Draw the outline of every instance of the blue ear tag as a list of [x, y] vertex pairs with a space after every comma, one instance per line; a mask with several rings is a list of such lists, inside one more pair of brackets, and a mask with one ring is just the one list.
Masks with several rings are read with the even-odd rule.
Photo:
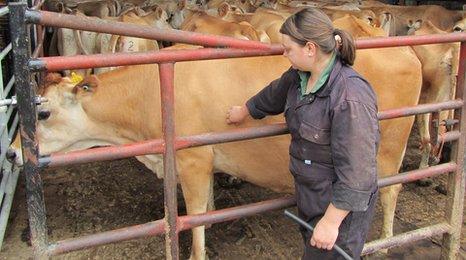
[[308, 165], [311, 165], [312, 161], [311, 163], [311, 160], [304, 160], [304, 163]]

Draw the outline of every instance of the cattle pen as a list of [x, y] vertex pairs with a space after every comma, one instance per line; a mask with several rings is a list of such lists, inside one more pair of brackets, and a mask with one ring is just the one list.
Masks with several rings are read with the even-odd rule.
[[[32, 244], [36, 258], [44, 258], [90, 247], [150, 236], [165, 234], [167, 259], [179, 259], [178, 235], [180, 231], [203, 225], [217, 223], [264, 212], [294, 206], [294, 197], [287, 197], [231, 208], [213, 211], [198, 215], [178, 216], [177, 204], [175, 154], [177, 150], [206, 145], [279, 135], [288, 133], [285, 124], [280, 124], [216, 133], [207, 133], [193, 136], [175, 137], [174, 108], [174, 63], [184, 61], [272, 55], [280, 55], [283, 51], [281, 46], [265, 44], [223, 37], [176, 31], [166, 31], [135, 25], [127, 25], [117, 22], [106, 22], [90, 18], [78, 18], [74, 16], [30, 9], [23, 3], [9, 3], [10, 27], [14, 59], [14, 66], [24, 161], [23, 170], [26, 177], [27, 199]], [[142, 64], [159, 63], [162, 104], [163, 139], [152, 140], [121, 146], [96, 148], [91, 150], [73, 152], [39, 157], [36, 135], [36, 91], [31, 82], [33, 72]], [[130, 157], [147, 154], [162, 154], [164, 166], [164, 184], [165, 218], [140, 225], [54, 242], [48, 242], [44, 199], [40, 170], [49, 167]], [[464, 152], [466, 137], [465, 88], [466, 44], [466, 32], [445, 35], [407, 36], [361, 40], [357, 41], [357, 49], [390, 47], [455, 42], [461, 42], [456, 94], [455, 99], [450, 101], [389, 110], [379, 112], [379, 121], [425, 113], [438, 113], [443, 110], [455, 109], [455, 120], [452, 129], [441, 137], [435, 136], [431, 142], [438, 144], [444, 141], [453, 141], [452, 161], [424, 169], [410, 171], [379, 180], [379, 188], [447, 173], [449, 177], [447, 210], [445, 214], [445, 221], [401, 234], [367, 243], [362, 254], [369, 254], [380, 250], [442, 234], [442, 259], [456, 259], [459, 250], [465, 187], [464, 162]], [[208, 47], [223, 47], [194, 50], [157, 51], [144, 53], [35, 58], [40, 49], [31, 54], [28, 24], [66, 28], [201, 45]]]

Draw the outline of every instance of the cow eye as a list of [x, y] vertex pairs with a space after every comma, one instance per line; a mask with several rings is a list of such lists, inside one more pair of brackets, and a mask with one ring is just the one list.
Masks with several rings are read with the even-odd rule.
[[90, 89], [91, 88], [87, 85], [83, 85], [82, 88], [84, 91], [89, 91]]
[[50, 116], [50, 111], [46, 110], [42, 110], [38, 112], [38, 120], [47, 120]]

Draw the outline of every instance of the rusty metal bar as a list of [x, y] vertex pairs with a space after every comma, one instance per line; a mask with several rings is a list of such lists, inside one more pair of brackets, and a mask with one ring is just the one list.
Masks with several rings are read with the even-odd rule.
[[361, 39], [356, 41], [356, 48], [359, 49], [374, 48], [395, 47], [406, 46], [419, 45], [432, 44], [449, 43], [462, 41], [466, 41], [466, 33], [451, 33], [447, 34], [436, 34], [417, 36], [400, 36], [384, 37], [380, 37], [368, 39]]
[[[41, 167], [54, 167], [72, 164], [119, 159], [140, 155], [149, 154], [159, 154], [163, 152], [163, 141], [159, 139], [119, 146], [96, 148], [95, 149], [71, 152], [64, 154], [54, 154], [40, 158], [39, 160]], [[289, 133], [285, 123], [279, 123], [266, 126], [238, 129], [222, 132], [212, 133], [176, 138], [175, 146], [177, 150], [206, 145], [236, 141], [245, 140], [262, 137], [266, 137]], [[409, 107], [401, 108], [379, 112], [378, 116], [380, 120], [390, 119], [402, 116], [409, 116], [418, 113], [426, 113], [446, 109], [460, 108], [463, 102], [458, 100], [438, 103], [421, 105], [415, 107]], [[445, 137], [445, 141], [451, 141], [459, 138], [458, 132], [448, 132]]]
[[161, 40], [173, 42], [184, 43], [214, 47], [227, 47], [251, 49], [261, 49], [266, 50], [270, 48], [269, 44], [253, 41], [236, 39], [231, 37], [210, 35], [199, 33], [176, 30], [171, 30], [159, 29], [149, 26], [138, 25], [111, 21], [90, 17], [84, 17], [67, 14], [44, 11], [31, 10], [26, 12], [27, 21], [45, 26], [58, 27], [97, 32], [137, 37], [155, 40]]
[[[450, 173], [448, 176], [448, 183], [447, 194], [448, 196], [445, 215], [446, 220], [452, 227], [451, 232], [444, 234], [442, 244], [441, 259], [458, 259], [461, 240], [461, 234], [463, 219], [463, 214], [465, 190], [465, 179], [464, 168], [466, 137], [466, 105], [463, 105], [463, 107], [455, 111], [454, 118], [459, 120], [460, 124], [456, 124], [453, 129], [455, 130], [459, 130], [461, 134], [459, 141], [454, 144], [452, 151], [453, 158], [458, 166], [456, 172]], [[456, 98], [466, 98], [466, 79], [466, 42], [461, 42], [456, 91]]]
[[416, 180], [435, 176], [446, 173], [452, 172], [457, 170], [457, 165], [454, 163], [446, 163], [422, 169], [419, 169], [398, 174], [388, 177], [379, 180], [378, 183], [379, 187], [383, 187], [392, 185], [400, 183], [404, 183], [411, 182]]
[[[51, 245], [48, 249], [48, 255], [58, 255], [95, 246], [119, 242], [150, 236], [159, 235], [165, 233], [165, 224], [163, 219], [146, 223], [141, 225], [137, 225], [91, 235], [59, 241]], [[207, 224], [212, 224], [254, 215], [273, 210], [281, 209], [295, 205], [295, 201], [294, 197], [286, 197], [258, 202], [256, 203], [208, 212], [203, 214], [184, 216], [179, 216], [179, 231], [189, 230], [194, 227]]]
[[31, 60], [29, 65], [33, 71], [58, 71], [66, 69], [83, 69], [100, 67], [119, 66], [158, 63], [187, 61], [217, 59], [247, 57], [275, 55], [281, 55], [283, 51], [281, 46], [272, 46], [269, 50], [252, 49], [248, 50], [244, 49], [218, 49], [208, 48], [189, 50], [162, 50], [146, 52], [130, 53], [99, 54], [89, 55], [64, 56], [44, 57], [39, 59]]
[[428, 104], [423, 104], [411, 107], [405, 107], [378, 112], [378, 116], [379, 120], [383, 120], [409, 116], [413, 115], [426, 113], [435, 112], [442, 110], [456, 109], [462, 107], [464, 102], [459, 99], [438, 103]]
[[118, 229], [99, 233], [80, 237], [63, 240], [52, 244], [48, 248], [47, 254], [50, 256], [58, 255], [78, 250], [80, 250], [96, 246], [119, 242], [150, 236], [159, 235], [165, 233], [165, 222], [163, 219], [155, 221], [137, 225]]
[[[71, 164], [110, 160], [118, 159], [147, 154], [159, 154], [163, 152], [164, 148], [164, 142], [160, 139], [145, 141], [126, 145], [109, 147], [104, 147], [72, 152], [61, 154], [54, 154], [38, 159], [42, 167], [54, 167], [67, 165]], [[280, 123], [259, 127], [254, 127], [241, 129], [237, 129], [221, 132], [203, 134], [185, 137], [180, 137], [176, 138], [175, 147], [177, 150], [211, 144], [223, 143], [250, 139], [262, 137], [266, 137], [289, 133], [285, 123]]]
[[10, 17], [10, 24], [11, 41], [13, 45], [14, 69], [16, 92], [17, 92], [18, 108], [21, 124], [20, 132], [22, 141], [23, 157], [25, 161], [23, 169], [26, 180], [26, 191], [31, 239], [34, 253], [36, 257], [42, 256], [45, 252], [47, 245], [47, 236], [46, 217], [42, 181], [39, 174], [38, 145], [36, 135], [36, 116], [35, 89], [30, 85], [31, 77], [27, 64], [30, 54], [30, 39], [24, 15], [28, 4], [21, 2], [16, 3], [9, 3]]
[[175, 151], [175, 126], [174, 95], [174, 63], [164, 63], [159, 65], [160, 83], [162, 118], [162, 124], [164, 144], [163, 160], [164, 174], [164, 195], [165, 215], [166, 233], [165, 237], [166, 245], [166, 258], [175, 260], [179, 259], [179, 251], [178, 226], [177, 219], [178, 215], [177, 196], [177, 184]]
[[[279, 45], [268, 45], [268, 48], [243, 50], [237, 49], [214, 49], [208, 48], [192, 50], [164, 50], [148, 52], [86, 55], [46, 57], [39, 59], [31, 60], [29, 64], [32, 70], [37, 71], [45, 70], [50, 71], [58, 71], [66, 69], [85, 69], [99, 67], [120, 66], [142, 64], [172, 62], [213, 59], [245, 57], [268, 55], [279, 55], [283, 53], [283, 48]], [[427, 43], [431, 44], [437, 39], [442, 39], [446, 42], [450, 42], [454, 40], [461, 39], [466, 40], [466, 33], [455, 33], [446, 35], [405, 36], [370, 39], [356, 41], [358, 49], [362, 49], [380, 47], [379, 41], [383, 40], [384, 45], [381, 47], [389, 47], [395, 45], [400, 45], [400, 42], [414, 42], [422, 44]]]
[[40, 56], [43, 56], [43, 43], [45, 35], [45, 31], [42, 26], [38, 26], [37, 29], [37, 35], [39, 35], [38, 40], [38, 44], [37, 44], [33, 53], [31, 57], [34, 58], [36, 58]]
[[365, 244], [364, 249], [363, 247], [362, 255], [365, 255], [373, 253], [382, 249], [386, 249], [406, 244], [411, 243], [424, 239], [432, 237], [437, 235], [444, 234], [450, 231], [450, 225], [447, 223], [440, 223], [438, 224], [422, 228], [397, 235], [388, 238], [376, 240]]

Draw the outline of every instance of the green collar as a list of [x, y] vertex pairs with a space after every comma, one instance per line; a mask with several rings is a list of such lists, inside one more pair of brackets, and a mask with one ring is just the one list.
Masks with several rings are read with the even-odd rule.
[[336, 53], [334, 52], [329, 62], [326, 66], [319, 78], [316, 82], [312, 89], [309, 91], [307, 91], [307, 84], [311, 75], [311, 73], [310, 72], [300, 71], [298, 69], [298, 73], [300, 78], [300, 87], [301, 97], [305, 97], [304, 96], [309, 94], [310, 93], [316, 93], [325, 83], [330, 75], [331, 72], [334, 66], [336, 58]]

